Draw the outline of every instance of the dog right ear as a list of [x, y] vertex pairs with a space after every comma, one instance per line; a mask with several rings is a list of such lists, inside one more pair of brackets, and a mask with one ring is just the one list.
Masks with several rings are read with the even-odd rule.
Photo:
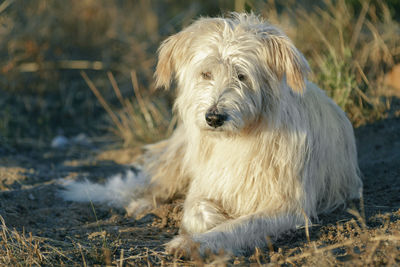
[[176, 70], [187, 60], [187, 56], [186, 56], [191, 38], [191, 33], [186, 31], [182, 31], [170, 37], [163, 42], [158, 50], [158, 60], [155, 73], [155, 85], [157, 89], [162, 87], [166, 89], [170, 88], [171, 80], [176, 73]]
[[266, 53], [267, 62], [270, 67], [275, 73], [280, 80], [285, 77], [288, 85], [293, 91], [301, 94], [304, 92], [305, 88], [306, 79], [310, 71], [308, 63], [302, 54], [297, 49], [287, 36], [274, 29], [267, 29], [271, 32], [266, 31], [265, 39], [266, 49], [265, 53]]

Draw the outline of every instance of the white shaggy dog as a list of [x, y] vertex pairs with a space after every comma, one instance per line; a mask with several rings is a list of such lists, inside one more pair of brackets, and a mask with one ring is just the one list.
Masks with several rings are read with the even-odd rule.
[[315, 85], [306, 80], [310, 69], [305, 59], [283, 32], [252, 14], [235, 14], [230, 18], [201, 18], [185, 29], [164, 41], [159, 50], [159, 59], [155, 75], [157, 86], [168, 88], [172, 80], [176, 80], [177, 90], [175, 108], [180, 120], [178, 127], [169, 139], [147, 147], [147, 151], [142, 157], [140, 174], [123, 179], [119, 176], [102, 186], [89, 183], [73, 183], [66, 187], [65, 198], [81, 201], [88, 200], [127, 204], [128, 213], [134, 214], [150, 207], [155, 202], [167, 201], [179, 195], [186, 195], [180, 235], [167, 244], [168, 251], [187, 250], [191, 241], [197, 242], [201, 253], [208, 249], [215, 253], [221, 249], [234, 254], [242, 254], [266, 244], [268, 237], [276, 237], [283, 232], [305, 224], [307, 218], [315, 218], [318, 213], [330, 211], [343, 204], [349, 199], [360, 197], [362, 185], [359, 173], [353, 129], [344, 112]]

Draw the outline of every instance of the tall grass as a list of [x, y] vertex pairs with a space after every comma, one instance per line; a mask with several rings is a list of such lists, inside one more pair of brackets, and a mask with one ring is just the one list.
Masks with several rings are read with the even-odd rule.
[[[263, 15], [267, 20], [284, 28], [300, 50], [304, 53], [311, 64], [313, 71], [311, 79], [327, 92], [341, 108], [345, 110], [354, 125], [359, 126], [375, 120], [384, 118], [390, 106], [390, 99], [384, 98], [386, 87], [384, 80], [385, 73], [400, 59], [400, 24], [394, 20], [387, 5], [383, 2], [374, 3], [366, 1], [356, 2], [361, 6], [360, 10], [355, 10], [356, 5], [344, 0], [335, 1], [331, 0], [325, 0], [318, 6], [313, 6], [311, 12], [308, 6], [293, 5], [293, 1], [282, 5], [273, 0], [266, 3], [255, 1], [235, 1], [234, 9], [238, 11], [254, 10]], [[131, 143], [135, 137], [126, 133], [129, 129], [139, 131], [137, 127], [127, 127], [129, 121], [136, 121], [137, 113], [123, 113], [124, 127], [116, 125], [120, 136], [124, 136], [125, 143]], [[149, 125], [142, 124], [149, 137], [147, 140], [152, 140], [152, 136], [158, 136]], [[141, 109], [143, 115], [146, 115], [145, 110]]]
[[[340, 106], [346, 111], [354, 125], [358, 126], [385, 116], [385, 110], [391, 107], [382, 98], [383, 91], [387, 89], [384, 83], [384, 75], [395, 63], [400, 61], [400, 24], [394, 20], [387, 5], [383, 2], [360, 1], [356, 4], [343, 0], [325, 0], [318, 6], [314, 6], [310, 9], [301, 6], [285, 5], [283, 12], [278, 15], [275, 0], [259, 7], [265, 16], [286, 29], [289, 35], [294, 41], [296, 45], [305, 55], [311, 64], [313, 72], [312, 80], [325, 90], [334, 100]], [[354, 9], [359, 5], [361, 9]]]
[[[279, 12], [275, 0], [264, 3], [256, 1], [235, 1], [234, 9], [240, 11], [254, 9], [265, 16], [271, 22], [282, 26], [294, 41], [297, 47], [304, 53], [311, 64], [313, 71], [311, 79], [327, 92], [341, 108], [345, 110], [355, 126], [359, 126], [386, 116], [386, 112], [390, 107], [390, 99], [384, 99], [383, 92], [387, 89], [384, 83], [384, 75], [394, 64], [400, 60], [400, 24], [394, 20], [387, 5], [383, 1], [374, 4], [367, 1], [360, 1], [361, 10], [355, 11], [355, 6], [344, 0], [335, 1], [331, 0], [326, 0], [319, 6], [314, 6], [311, 11], [307, 7], [297, 6], [293, 7], [293, 3], [281, 4]], [[123, 117], [127, 120], [135, 120], [133, 113]], [[148, 136], [157, 136], [147, 127]]]
[[[120, 125], [115, 124], [115, 132], [128, 144], [153, 141], [165, 136], [165, 127], [153, 127], [151, 120], [162, 119], [157, 113], [163, 114], [166, 125], [171, 118], [165, 110], [170, 108], [172, 95], [154, 96], [149, 93], [156, 59], [155, 52], [160, 42], [167, 36], [176, 32], [200, 15], [216, 15], [230, 11], [252, 11], [263, 16], [272, 23], [280, 25], [288, 34], [310, 62], [313, 70], [312, 80], [325, 90], [348, 114], [354, 125], [358, 126], [385, 116], [385, 112], [390, 106], [390, 102], [384, 99], [384, 74], [400, 59], [400, 25], [385, 2], [367, 1], [326, 0], [317, 3], [310, 1], [239, 0], [235, 1], [196, 1], [184, 2], [173, 0], [168, 2], [156, 1], [82, 1], [74, 0], [69, 2], [67, 13], [65, 4], [57, 1], [40, 0], [33, 2], [18, 0], [8, 0], [0, 6], [0, 87], [3, 97], [0, 102], [4, 108], [0, 110], [0, 133], [6, 142], [18, 143], [29, 137], [46, 140], [53, 137], [60, 129], [67, 134], [76, 134], [83, 130], [93, 134], [100, 132], [99, 125], [104, 125], [101, 106], [90, 91], [79, 73], [84, 69], [120, 121]], [[136, 69], [137, 82], [142, 87], [132, 92], [131, 69]], [[142, 95], [133, 102], [129, 97], [138, 92]], [[117, 83], [123, 100], [114, 94]], [[108, 73], [113, 73], [113, 84]]]
[[118, 112], [114, 111], [85, 72], [80, 72], [83, 78], [91, 90], [95, 95], [109, 116], [115, 128], [109, 129], [122, 139], [125, 146], [134, 145], [152, 142], [163, 139], [169, 136], [172, 132], [176, 123], [176, 117], [169, 114], [171, 114], [167, 107], [160, 101], [149, 99], [148, 93], [144, 99], [141, 92], [143, 87], [139, 85], [136, 72], [132, 70], [131, 77], [134, 97], [130, 98], [122, 96], [121, 91], [115, 79], [114, 75], [110, 72], [106, 73], [115, 94], [119, 101], [120, 107]]

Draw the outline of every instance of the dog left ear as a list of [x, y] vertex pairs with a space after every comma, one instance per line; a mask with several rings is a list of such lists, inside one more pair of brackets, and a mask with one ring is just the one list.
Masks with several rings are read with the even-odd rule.
[[308, 63], [302, 54], [297, 49], [293, 44], [287, 36], [268, 35], [266, 39], [266, 45], [267, 61], [270, 68], [274, 71], [280, 81], [285, 78], [288, 85], [294, 91], [301, 94], [305, 91], [305, 82], [310, 70]]
[[155, 77], [156, 81], [155, 86], [158, 88], [163, 87], [167, 90], [170, 86], [171, 80], [177, 69], [179, 69], [179, 65], [183, 63], [185, 60], [187, 52], [191, 38], [190, 37], [191, 33], [189, 32], [183, 31], [170, 37], [163, 42], [158, 50], [158, 60], [155, 73]]

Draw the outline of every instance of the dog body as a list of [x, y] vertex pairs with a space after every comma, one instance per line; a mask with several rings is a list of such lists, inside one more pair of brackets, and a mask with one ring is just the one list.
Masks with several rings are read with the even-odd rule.
[[149, 146], [141, 159], [143, 176], [149, 181], [128, 205], [127, 212], [134, 214], [150, 207], [154, 200], [161, 202], [167, 201], [179, 195], [185, 195], [184, 210], [180, 235], [167, 244], [168, 251], [187, 250], [191, 241], [198, 242], [200, 251], [210, 250], [216, 253], [221, 249], [234, 254], [242, 254], [257, 247], [265, 246], [268, 237], [274, 238], [283, 232], [305, 224], [309, 218], [316, 218], [318, 213], [330, 211], [345, 203], [348, 199], [360, 197], [362, 185], [358, 169], [356, 149], [352, 126], [343, 111], [316, 86], [307, 80], [309, 69], [307, 62], [284, 33], [252, 14], [233, 14], [231, 18], [202, 18], [179, 33], [168, 38], [159, 48], [159, 59], [155, 75], [157, 86], [168, 88], [172, 80], [177, 82], [175, 109], [179, 118], [177, 129], [169, 139]]

